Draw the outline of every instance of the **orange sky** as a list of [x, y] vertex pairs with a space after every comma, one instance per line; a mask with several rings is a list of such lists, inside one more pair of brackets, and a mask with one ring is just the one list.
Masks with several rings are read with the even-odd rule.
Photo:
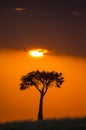
[[19, 88], [20, 80], [21, 76], [26, 74], [30, 71], [39, 69], [40, 70], [45, 70], [50, 71], [54, 70], [60, 72], [62, 72], [65, 79], [65, 81], [63, 84], [61, 89], [57, 88], [50, 88], [44, 98], [44, 107], [43, 105], [44, 118], [50, 118], [73, 117], [86, 116], [86, 80], [85, 76], [86, 72], [86, 58], [78, 57], [67, 56], [47, 55], [41, 58], [34, 58], [29, 56], [26, 52], [22, 51], [4, 50], [0, 50], [0, 122], [6, 121], [30, 119], [37, 119], [39, 100], [39, 93], [35, 88], [31, 88], [24, 91], [20, 91]]

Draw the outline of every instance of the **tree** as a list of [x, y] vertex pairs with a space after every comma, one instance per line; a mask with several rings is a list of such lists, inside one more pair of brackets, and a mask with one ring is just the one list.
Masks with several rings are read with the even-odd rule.
[[42, 71], [36, 70], [38, 71], [33, 71], [29, 73], [24, 76], [21, 77], [21, 80], [20, 89], [23, 90], [31, 86], [37, 87], [35, 88], [39, 91], [40, 95], [39, 111], [38, 114], [38, 120], [42, 120], [43, 118], [43, 109], [42, 111], [43, 107], [43, 99], [49, 87], [54, 86], [59, 87], [60, 89], [60, 85], [64, 82], [64, 76], [63, 78], [62, 73], [60, 73], [52, 71], [50, 72]]

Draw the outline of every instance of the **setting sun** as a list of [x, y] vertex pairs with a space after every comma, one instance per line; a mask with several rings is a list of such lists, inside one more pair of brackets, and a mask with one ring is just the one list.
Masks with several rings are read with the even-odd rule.
[[31, 56], [36, 57], [40, 57], [44, 56], [45, 53], [47, 53], [47, 50], [43, 49], [34, 49], [32, 50], [31, 50], [28, 52]]

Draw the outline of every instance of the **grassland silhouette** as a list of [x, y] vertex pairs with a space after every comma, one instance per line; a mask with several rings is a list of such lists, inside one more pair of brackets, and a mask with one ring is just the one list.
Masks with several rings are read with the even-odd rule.
[[0, 130], [86, 130], [86, 118], [77, 118], [75, 119], [71, 118], [73, 119], [67, 118], [63, 119], [58, 119], [46, 120], [30, 121], [26, 120], [28, 121], [17, 121], [6, 123], [4, 123], [0, 124]]

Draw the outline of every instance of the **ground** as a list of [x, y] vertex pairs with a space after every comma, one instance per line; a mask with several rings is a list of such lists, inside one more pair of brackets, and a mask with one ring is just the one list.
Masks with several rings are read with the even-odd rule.
[[86, 130], [86, 118], [71, 119], [67, 118], [65, 119], [58, 119], [60, 120], [56, 119], [49, 120], [37, 121], [17, 121], [5, 123], [0, 124], [0, 130], [58, 130], [56, 129], [61, 130]]

